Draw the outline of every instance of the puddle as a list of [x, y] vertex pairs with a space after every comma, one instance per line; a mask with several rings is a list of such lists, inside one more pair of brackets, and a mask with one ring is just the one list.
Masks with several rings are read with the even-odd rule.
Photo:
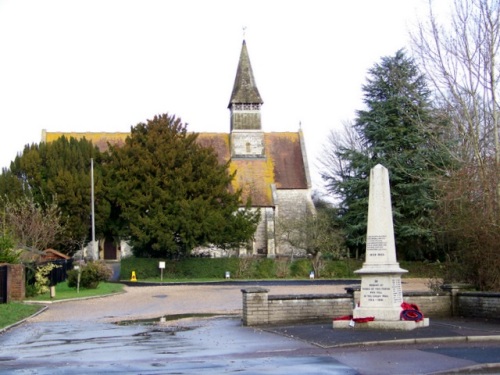
[[153, 295], [155, 296], [151, 296], [154, 298], [167, 298], [167, 295]]
[[120, 326], [141, 325], [155, 325], [167, 322], [177, 321], [177, 320], [193, 318], [210, 318], [214, 317], [221, 316], [220, 314], [210, 314], [207, 313], [203, 314], [179, 314], [165, 315], [160, 317], [147, 319], [129, 320], [122, 321], [115, 323]]

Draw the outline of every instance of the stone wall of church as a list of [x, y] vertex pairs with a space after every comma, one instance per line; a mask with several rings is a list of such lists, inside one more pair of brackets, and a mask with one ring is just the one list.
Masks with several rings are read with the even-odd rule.
[[301, 256], [305, 255], [302, 250], [294, 249], [288, 242], [280, 241], [279, 232], [280, 221], [285, 221], [291, 219], [297, 219], [313, 213], [315, 209], [312, 200], [310, 189], [292, 189], [282, 190], [278, 189], [274, 191], [275, 203], [277, 203], [277, 216], [276, 220], [277, 234], [277, 246], [276, 253], [279, 255], [288, 255]]
[[253, 255], [263, 255], [267, 254], [267, 227], [266, 212], [266, 208], [260, 208], [260, 221], [258, 225], [255, 233], [254, 246], [254, 251]]
[[301, 217], [307, 214], [314, 212], [314, 205], [312, 201], [311, 193], [309, 189], [296, 189], [298, 190], [289, 189], [285, 190], [277, 189], [275, 193], [279, 214], [279, 219], [284, 219], [297, 217]]

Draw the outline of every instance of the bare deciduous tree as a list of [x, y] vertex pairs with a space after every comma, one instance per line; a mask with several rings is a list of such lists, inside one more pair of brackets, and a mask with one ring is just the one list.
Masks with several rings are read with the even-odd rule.
[[451, 121], [454, 147], [449, 148], [457, 163], [440, 183], [442, 193], [437, 219], [443, 232], [442, 238], [451, 260], [456, 260], [450, 268], [450, 278], [473, 283], [481, 290], [498, 290], [500, 283], [498, 244], [500, 240], [500, 161], [498, 99], [498, 89], [500, 66], [497, 57], [500, 45], [500, 0], [455, 0], [448, 23], [443, 23], [433, 10], [433, 1], [429, 0], [429, 16], [426, 21], [420, 23], [417, 32], [412, 35], [414, 50], [421, 66], [434, 87], [435, 100]]
[[57, 238], [63, 231], [63, 224], [61, 218], [61, 214], [56, 201], [43, 207], [31, 198], [25, 197], [15, 202], [7, 202], [5, 206], [5, 213], [7, 225], [17, 242], [17, 247], [38, 251], [46, 249], [49, 245], [54, 244]]
[[304, 252], [311, 258], [311, 264], [316, 276], [320, 278], [321, 262], [321, 256], [328, 254], [334, 258], [339, 258], [343, 256], [345, 251], [343, 243], [344, 239], [341, 230], [336, 228], [330, 216], [325, 211], [318, 211], [317, 213], [300, 217], [289, 218], [280, 220], [277, 225], [278, 239], [281, 244], [288, 244], [294, 249]]
[[[451, 118], [458, 147], [451, 150], [456, 158], [470, 170], [474, 170], [480, 186], [486, 186], [490, 184], [491, 179], [497, 177], [496, 191], [493, 200], [495, 204], [490, 209], [491, 219], [498, 224], [500, 213], [500, 181], [497, 176], [500, 165], [499, 131], [498, 118], [498, 77], [500, 66], [497, 60], [500, 44], [500, 0], [473, 0], [467, 1], [455, 0], [448, 24], [441, 23], [433, 10], [433, 1], [429, 0], [429, 16], [425, 22], [421, 22], [416, 32], [411, 35], [415, 54], [435, 90], [436, 95], [435, 99]], [[493, 174], [489, 167], [493, 158], [496, 170]]]

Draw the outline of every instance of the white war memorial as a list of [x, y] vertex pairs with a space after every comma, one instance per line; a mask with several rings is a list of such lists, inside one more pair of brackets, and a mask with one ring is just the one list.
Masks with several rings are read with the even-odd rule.
[[[366, 257], [362, 268], [354, 272], [361, 275], [361, 285], [359, 302], [353, 309], [352, 320], [333, 320], [333, 328], [358, 328], [381, 329], [406, 330], [429, 326], [429, 318], [409, 320], [402, 320], [403, 304], [403, 296], [401, 280], [401, 275], [408, 271], [400, 268], [396, 258], [396, 254], [388, 169], [379, 164], [370, 170], [369, 201], [366, 246]], [[414, 312], [420, 315], [419, 311]]]

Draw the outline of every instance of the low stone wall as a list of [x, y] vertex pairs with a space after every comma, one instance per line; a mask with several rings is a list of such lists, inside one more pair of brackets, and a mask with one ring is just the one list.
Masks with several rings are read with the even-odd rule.
[[[351, 289], [346, 294], [327, 294], [321, 295], [317, 294], [301, 295], [269, 295], [269, 290], [264, 288], [249, 288], [242, 290], [243, 296], [243, 324], [249, 326], [303, 322], [310, 322], [331, 321], [333, 318], [352, 314], [353, 307], [359, 300], [359, 291]], [[453, 316], [474, 317], [498, 319], [500, 315], [500, 293], [456, 292], [444, 291], [438, 294], [431, 292], [407, 292], [402, 294], [405, 302], [417, 305], [426, 318], [440, 318]]]
[[450, 293], [444, 293], [438, 294], [430, 292], [408, 292], [403, 294], [403, 298], [405, 302], [417, 305], [422, 312], [424, 313], [425, 317], [433, 318], [444, 317], [448, 317], [452, 316], [452, 301]]
[[244, 325], [249, 326], [315, 321], [330, 321], [334, 316], [338, 316], [351, 314], [353, 306], [352, 294], [325, 294], [321, 295], [317, 294], [299, 295], [268, 295], [269, 290], [264, 288], [255, 287], [242, 290], [243, 296], [243, 312], [242, 316]]
[[323, 295], [278, 295], [268, 296], [268, 317], [267, 324], [274, 324], [292, 322], [315, 321], [330, 321], [334, 315], [339, 316], [351, 314], [353, 305], [351, 296], [346, 294], [325, 294]]
[[461, 316], [481, 318], [500, 319], [500, 293], [472, 292], [457, 292], [458, 306], [458, 314]]

